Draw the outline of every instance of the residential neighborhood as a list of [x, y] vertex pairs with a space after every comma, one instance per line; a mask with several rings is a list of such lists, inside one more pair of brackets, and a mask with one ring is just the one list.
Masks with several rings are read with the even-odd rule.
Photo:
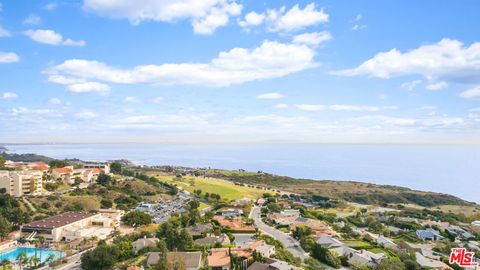
[[[69, 164], [65, 162], [6, 162], [0, 180], [3, 195], [19, 199], [35, 219], [18, 225], [18, 230], [5, 235], [0, 245], [0, 258], [6, 258], [5, 264], [14, 269], [50, 267], [62, 269], [94, 269], [102, 260], [96, 252], [120, 252], [106, 269], [156, 269], [162, 265], [170, 269], [255, 270], [340, 269], [389, 269], [401, 264], [410, 269], [457, 269], [448, 261], [450, 248], [461, 247], [478, 255], [480, 251], [479, 237], [480, 221], [464, 222], [453, 216], [432, 211], [403, 210], [392, 205], [382, 207], [334, 201], [326, 198], [315, 199], [264, 187], [247, 187], [251, 192], [256, 191], [257, 198], [223, 199], [221, 194], [209, 194], [197, 187], [189, 169], [182, 169], [181, 173], [161, 175], [155, 168], [156, 177], [151, 175], [148, 168], [127, 168], [118, 163], [93, 163], [89, 162]], [[32, 262], [23, 261], [11, 254], [41, 250], [50, 253], [50, 258], [33, 256]], [[91, 198], [80, 205], [74, 199], [71, 205], [62, 208], [57, 198], [80, 199], [84, 196]], [[89, 209], [92, 200], [101, 200], [98, 207]], [[196, 186], [193, 192], [186, 189], [187, 184]], [[232, 187], [240, 186], [235, 183], [226, 183]]]

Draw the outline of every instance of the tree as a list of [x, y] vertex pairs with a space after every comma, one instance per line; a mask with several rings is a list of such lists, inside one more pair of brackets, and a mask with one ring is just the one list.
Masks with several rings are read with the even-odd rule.
[[108, 175], [103, 172], [101, 172], [98, 177], [97, 180], [97, 182], [101, 185], [105, 185], [103, 186], [110, 185], [112, 181], [112, 180], [111, 176]]
[[6, 160], [5, 159], [4, 157], [0, 156], [0, 167], [4, 167], [5, 165]]
[[78, 176], [74, 178], [74, 181], [73, 186], [77, 187], [77, 189], [80, 185], [81, 184], [83, 183], [83, 180], [79, 177]]
[[101, 208], [105, 209], [112, 208], [113, 204], [113, 203], [110, 199], [104, 198], [103, 198], [100, 203], [101, 203]]
[[112, 162], [110, 165], [110, 171], [115, 174], [121, 174], [122, 172], [122, 164], [119, 162]]
[[339, 268], [341, 264], [341, 262], [339, 258], [333, 254], [326, 248], [325, 248], [320, 245], [316, 244], [312, 247], [311, 254], [313, 258], [325, 263], [335, 268]]
[[170, 257], [168, 261], [168, 269], [175, 270], [187, 270], [185, 261], [181, 255], [176, 252], [174, 252], [168, 257]]
[[376, 269], [379, 270], [402, 270], [406, 269], [404, 263], [398, 259], [384, 259], [386, 260], [382, 260], [382, 262], [378, 265]]
[[119, 253], [117, 247], [112, 245], [108, 245], [104, 243], [102, 243], [94, 249], [89, 251], [82, 255], [81, 260], [81, 268], [84, 270], [109, 270], [113, 268], [119, 257]]
[[70, 165], [69, 164], [67, 161], [63, 160], [53, 160], [49, 162], [50, 169], [51, 168], [62, 168]]
[[167, 246], [164, 240], [162, 239], [160, 239], [157, 243], [157, 247], [159, 251], [160, 257], [160, 258], [157, 264], [152, 267], [153, 269], [154, 270], [169, 270], [168, 264], [167, 261], [167, 255], [168, 251]]
[[0, 216], [0, 240], [4, 240], [8, 235], [10, 232], [12, 228], [11, 224], [10, 223], [6, 218], [1, 215]]
[[177, 248], [182, 251], [186, 250], [193, 245], [193, 241], [192, 237], [186, 229], [182, 229], [184, 230], [181, 230], [178, 240], [178, 244]]
[[28, 257], [26, 253], [26, 252], [23, 251], [21, 252], [17, 255], [16, 259], [20, 264], [20, 269], [23, 270], [23, 266], [28, 263]]
[[131, 211], [122, 218], [122, 221], [127, 224], [133, 226], [133, 225], [138, 226], [151, 224], [152, 223], [152, 219], [150, 215], [144, 212], [140, 211]]

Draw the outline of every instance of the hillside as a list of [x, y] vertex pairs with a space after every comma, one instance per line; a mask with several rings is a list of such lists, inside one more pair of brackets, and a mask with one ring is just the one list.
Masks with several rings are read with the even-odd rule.
[[403, 187], [348, 181], [299, 179], [285, 176], [279, 176], [262, 172], [251, 172], [210, 169], [194, 169], [182, 167], [177, 167], [165, 166], [155, 168], [157, 170], [172, 174], [185, 174], [226, 180], [240, 184], [267, 187], [267, 188], [285, 191], [311, 197], [334, 199], [338, 199], [363, 204], [412, 204], [424, 207], [435, 207], [442, 205], [477, 206], [476, 204], [461, 199], [451, 195], [432, 192], [418, 191]]
[[380, 185], [351, 181], [315, 180], [294, 178], [283, 176], [279, 176], [261, 172], [256, 173], [219, 170], [206, 170], [207, 176], [226, 179], [234, 182], [255, 185], [262, 185], [291, 192], [304, 195], [317, 195], [335, 199], [342, 199], [347, 201], [365, 204], [386, 204], [393, 203], [416, 204], [421, 206], [430, 207], [440, 205], [472, 205], [474, 204], [451, 195], [432, 192], [428, 192], [413, 190], [408, 188], [388, 185]]

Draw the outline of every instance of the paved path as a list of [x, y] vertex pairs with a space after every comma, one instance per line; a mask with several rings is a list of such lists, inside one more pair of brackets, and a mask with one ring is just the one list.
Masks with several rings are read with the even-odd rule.
[[250, 216], [254, 221], [256, 225], [260, 230], [278, 240], [284, 244], [285, 248], [291, 252], [294, 256], [299, 257], [303, 261], [310, 256], [301, 248], [301, 247], [299, 242], [292, 237], [281, 231], [267, 225], [261, 219], [261, 214], [260, 207], [256, 206], [252, 209]]
[[29, 207], [32, 212], [36, 212], [37, 211], [36, 209], [30, 201], [27, 201], [29, 200], [25, 197], [22, 198], [26, 205]]

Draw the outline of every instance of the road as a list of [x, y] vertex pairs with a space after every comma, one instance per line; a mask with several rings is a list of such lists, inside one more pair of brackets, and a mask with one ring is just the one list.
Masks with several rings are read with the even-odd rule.
[[269, 235], [283, 243], [287, 250], [291, 252], [295, 256], [300, 258], [303, 261], [310, 256], [300, 247], [300, 243], [292, 237], [281, 231], [267, 225], [261, 219], [261, 212], [260, 207], [256, 206], [252, 208], [250, 216], [255, 222], [256, 226], [262, 231], [268, 235]]

